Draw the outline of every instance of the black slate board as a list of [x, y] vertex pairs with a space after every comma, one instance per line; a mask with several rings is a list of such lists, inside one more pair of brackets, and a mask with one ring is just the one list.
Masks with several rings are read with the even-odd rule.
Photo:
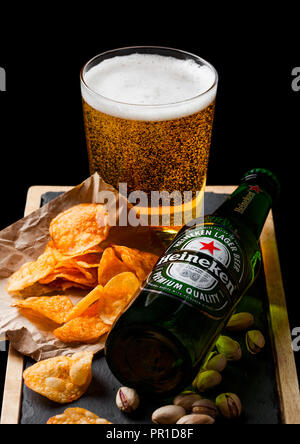
[[[241, 361], [229, 364], [223, 373], [223, 383], [213, 391], [206, 394], [213, 399], [220, 393], [229, 391], [237, 393], [241, 398], [243, 406], [243, 414], [239, 421], [243, 424], [277, 424], [281, 422], [275, 370], [267, 319], [267, 296], [263, 269], [261, 269], [260, 275], [239, 306], [237, 311], [250, 311], [255, 317], [255, 324], [253, 328], [261, 330], [266, 338], [266, 347], [262, 353], [255, 356], [249, 355], [245, 347], [244, 334], [230, 335], [239, 341], [243, 350], [243, 357]], [[67, 407], [83, 407], [116, 424], [150, 424], [152, 412], [165, 402], [153, 400], [141, 401], [141, 407], [132, 415], [123, 414], [115, 405], [115, 397], [120, 384], [114, 377], [107, 366], [104, 354], [100, 353], [94, 358], [93, 367], [93, 380], [86, 394], [76, 402], [66, 405], [59, 405], [35, 393], [24, 386], [21, 413], [21, 424], [45, 424], [50, 417], [62, 413]], [[205, 198], [205, 214], [211, 213], [224, 201], [226, 195], [206, 193]], [[56, 193], [47, 193], [42, 198], [41, 204], [43, 205], [59, 195]], [[25, 357], [25, 364], [26, 368], [35, 362]], [[217, 422], [221, 423], [225, 421], [218, 418]], [[166, 399], [165, 404], [172, 401]]]

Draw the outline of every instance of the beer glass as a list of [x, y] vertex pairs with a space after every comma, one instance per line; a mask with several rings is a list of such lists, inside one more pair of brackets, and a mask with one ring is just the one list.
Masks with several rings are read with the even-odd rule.
[[[121, 183], [126, 185], [127, 193], [139, 191], [148, 197], [147, 204], [140, 204], [139, 212], [153, 215], [171, 213], [171, 225], [180, 225], [187, 222], [186, 218], [179, 223], [174, 223], [174, 213], [180, 214], [184, 203], [186, 211], [192, 210], [190, 218], [195, 217], [194, 209], [198, 207], [205, 187], [218, 79], [217, 73], [213, 66], [198, 56], [179, 50], [161, 47], [143, 47], [124, 48], [108, 51], [95, 57], [84, 66], [81, 72], [81, 86], [86, 137], [91, 175], [97, 171], [105, 181], [117, 188]], [[171, 196], [169, 202], [163, 199]]]

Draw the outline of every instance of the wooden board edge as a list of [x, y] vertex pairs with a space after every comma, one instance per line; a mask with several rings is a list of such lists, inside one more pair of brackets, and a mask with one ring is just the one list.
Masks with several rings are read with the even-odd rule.
[[276, 237], [272, 211], [270, 211], [261, 236], [261, 246], [265, 275], [267, 292], [269, 301], [269, 320], [270, 332], [272, 336], [278, 389], [280, 399], [282, 418], [283, 424], [300, 424], [300, 400], [299, 385], [295, 360], [292, 344], [291, 332], [282, 277]]
[[24, 360], [23, 356], [19, 353], [10, 345], [8, 355], [5, 382], [3, 396], [2, 408], [1, 417], [1, 425], [8, 425], [19, 424], [20, 413], [21, 409], [22, 391], [22, 385], [23, 387], [22, 379]]
[[36, 210], [40, 207], [41, 197], [44, 193], [51, 192], [59, 192], [63, 191], [66, 192], [72, 189], [74, 187], [68, 186], [33, 186], [28, 189], [26, 204], [25, 212], [25, 216]]
[[207, 185], [205, 189], [206, 192], [211, 192], [219, 194], [231, 194], [237, 187], [238, 186], [232, 185], [219, 185], [213, 186]]

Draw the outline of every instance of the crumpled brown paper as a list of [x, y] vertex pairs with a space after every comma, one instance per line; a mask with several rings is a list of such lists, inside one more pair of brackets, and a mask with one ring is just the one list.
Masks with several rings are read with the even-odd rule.
[[[110, 191], [115, 193], [117, 202], [123, 203], [119, 212], [129, 208], [129, 204], [124, 205], [124, 198], [112, 187], [104, 182], [97, 173], [84, 182], [36, 211], [0, 232], [0, 335], [6, 334], [13, 347], [22, 354], [27, 355], [38, 361], [60, 355], [70, 355], [79, 351], [87, 350], [95, 353], [101, 351], [104, 347], [106, 336], [102, 337], [96, 344], [84, 344], [73, 346], [60, 342], [50, 331], [46, 330], [40, 325], [32, 323], [20, 314], [19, 309], [10, 306], [16, 299], [6, 292], [7, 279], [26, 262], [36, 260], [43, 251], [50, 239], [49, 232], [49, 227], [51, 220], [64, 210], [81, 203], [104, 203], [102, 191]], [[111, 228], [109, 235], [105, 242], [104, 247], [110, 243], [136, 248], [160, 255], [164, 248], [154, 232], [147, 227], [116, 227]], [[75, 303], [87, 293], [75, 290], [58, 294], [67, 294]]]

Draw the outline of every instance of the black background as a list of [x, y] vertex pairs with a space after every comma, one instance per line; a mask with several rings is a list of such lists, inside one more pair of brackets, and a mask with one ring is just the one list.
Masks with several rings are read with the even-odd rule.
[[33, 185], [75, 185], [89, 176], [82, 117], [79, 72], [84, 63], [97, 54], [109, 49], [135, 45], [159, 45], [173, 47], [198, 54], [216, 67], [220, 78], [208, 176], [208, 185], [237, 184], [242, 174], [252, 167], [264, 167], [275, 171], [282, 185], [282, 197], [274, 212], [285, 289], [290, 311], [291, 327], [300, 326], [297, 301], [299, 276], [297, 256], [300, 248], [298, 222], [298, 156], [300, 132], [299, 112], [300, 93], [292, 90], [292, 69], [300, 65], [300, 39], [297, 21], [299, 13], [293, 3], [286, 3], [277, 10], [271, 5], [264, 10], [260, 4], [243, 2], [243, 6], [231, 3], [222, 8], [216, 3], [205, 8], [202, 3], [161, 2], [99, 5], [88, 2], [63, 11], [61, 6], [43, 3], [43, 9], [15, 7], [14, 11], [1, 10], [0, 45], [0, 65], [7, 70], [7, 92], [0, 92], [0, 132], [1, 162], [0, 177], [1, 203], [0, 230], [22, 217], [28, 188]]

